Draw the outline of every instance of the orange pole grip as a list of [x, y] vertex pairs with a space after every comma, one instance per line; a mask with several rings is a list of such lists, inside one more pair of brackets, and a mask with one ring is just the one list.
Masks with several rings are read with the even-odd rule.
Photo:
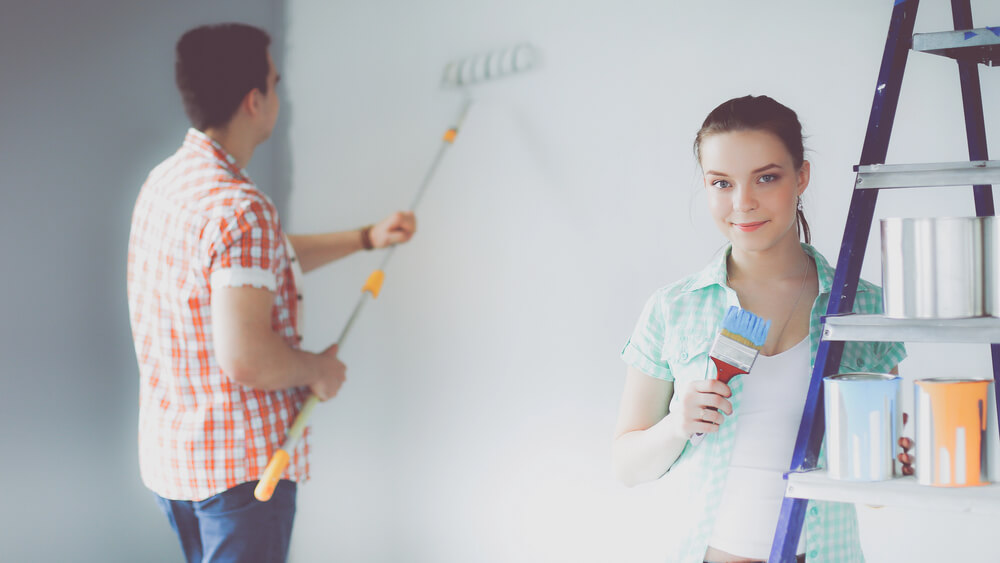
[[457, 129], [452, 128], [447, 130], [443, 137], [443, 141], [453, 144], [455, 139], [457, 135]]
[[385, 276], [384, 272], [381, 270], [375, 270], [370, 275], [362, 288], [362, 292], [369, 291], [373, 298], [377, 298], [380, 292]]
[[283, 449], [278, 449], [274, 453], [266, 468], [264, 473], [254, 491], [254, 495], [257, 500], [263, 502], [267, 502], [271, 497], [282, 475], [288, 466], [290, 462], [289, 454]]

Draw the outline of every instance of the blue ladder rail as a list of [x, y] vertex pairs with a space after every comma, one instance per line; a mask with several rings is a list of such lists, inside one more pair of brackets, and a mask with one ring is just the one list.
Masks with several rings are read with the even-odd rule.
[[[913, 31], [919, 0], [895, 0], [859, 165], [881, 164], [885, 162], [908, 54], [913, 43]], [[871, 228], [879, 189], [854, 189], [832, 286], [827, 315], [850, 313], [853, 307], [868, 238]], [[825, 422], [822, 384], [824, 376], [838, 374], [845, 342], [822, 340], [819, 345], [790, 468], [791, 472], [816, 469], [825, 430]], [[976, 59], [957, 58], [962, 92], [970, 160], [988, 160], [981, 91]], [[793, 563], [806, 514], [807, 500], [786, 497], [783, 501], [768, 561], [772, 563]], [[969, 30], [973, 29], [970, 0], [951, 0], [955, 30]], [[994, 215], [994, 208], [991, 185], [975, 185], [973, 189], [977, 216]], [[1000, 344], [991, 344], [994, 381], [1000, 381]], [[994, 387], [1000, 405], [1000, 386]], [[807, 559], [817, 556], [807, 552]]]

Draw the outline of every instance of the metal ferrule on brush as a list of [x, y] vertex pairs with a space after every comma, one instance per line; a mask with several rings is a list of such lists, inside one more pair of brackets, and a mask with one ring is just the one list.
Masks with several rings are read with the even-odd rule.
[[759, 347], [753, 347], [747, 339], [723, 329], [716, 337], [711, 352], [711, 356], [725, 362], [743, 372], [749, 372], [759, 352]]

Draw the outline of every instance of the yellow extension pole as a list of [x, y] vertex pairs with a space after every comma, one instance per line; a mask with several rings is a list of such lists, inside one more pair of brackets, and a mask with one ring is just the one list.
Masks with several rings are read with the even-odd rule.
[[[304, 404], [287, 434], [285, 440], [279, 449], [274, 452], [254, 492], [255, 498], [262, 502], [268, 501], [273, 494], [275, 488], [290, 463], [290, 456], [302, 434], [312, 412], [319, 401], [318, 397], [311, 394]], [[384, 270], [396, 247], [394, 246], [388, 249], [379, 268], [371, 273], [362, 288], [362, 293], [337, 342], [342, 350], [347, 336], [362, 307], [366, 302], [368, 297], [377, 298], [380, 292], [385, 277]], [[471, 105], [471, 100], [467, 99], [455, 124], [444, 133], [441, 146], [425, 177], [409, 210], [415, 210], [434, 175], [446, 151], [454, 142]]]

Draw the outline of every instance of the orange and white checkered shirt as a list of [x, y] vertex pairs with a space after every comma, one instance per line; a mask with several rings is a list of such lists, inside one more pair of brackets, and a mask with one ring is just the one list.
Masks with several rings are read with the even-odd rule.
[[[259, 479], [273, 451], [278, 448], [308, 395], [307, 387], [267, 392], [240, 385], [225, 375], [215, 358], [210, 303], [213, 288], [245, 286], [267, 288], [275, 294], [271, 327], [293, 347], [299, 347], [295, 257], [283, 234], [274, 204], [251, 181], [224, 149], [203, 133], [190, 128], [180, 149], [151, 171], [138, 196], [132, 220], [128, 254], [127, 283], [130, 318], [140, 374], [139, 453], [141, 476], [147, 487], [164, 498], [183, 500], [202, 500], [244, 482]], [[285, 478], [301, 482], [308, 479], [308, 431], [293, 452]]]

